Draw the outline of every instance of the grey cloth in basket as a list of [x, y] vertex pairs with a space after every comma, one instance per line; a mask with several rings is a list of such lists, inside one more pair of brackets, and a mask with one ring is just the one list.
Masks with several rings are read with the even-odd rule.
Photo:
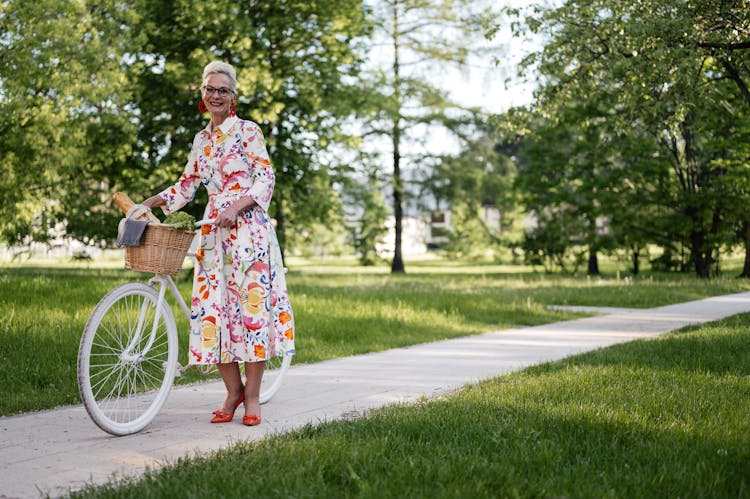
[[138, 246], [142, 236], [148, 223], [147, 221], [137, 220], [127, 218], [123, 218], [119, 225], [117, 242], [116, 243], [118, 247], [129, 246]]

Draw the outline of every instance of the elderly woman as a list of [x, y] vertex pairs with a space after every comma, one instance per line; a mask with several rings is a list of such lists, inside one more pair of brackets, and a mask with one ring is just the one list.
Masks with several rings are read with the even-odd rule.
[[[235, 69], [230, 65], [219, 61], [207, 65], [203, 72], [199, 110], [210, 113], [210, 123], [195, 135], [187, 164], [178, 182], [143, 202], [148, 208], [159, 207], [167, 214], [178, 210], [191, 201], [201, 183], [210, 194], [203, 218], [215, 220], [202, 228], [194, 273], [189, 350], [189, 364], [216, 364], [228, 392], [221, 408], [213, 413], [212, 423], [230, 422], [237, 408], [244, 400], [245, 412], [243, 423], [250, 426], [261, 423], [259, 393], [266, 358], [276, 355], [292, 355], [294, 351], [294, 322], [287, 291], [280, 250], [268, 211], [275, 179], [259, 125], [236, 116], [235, 105], [237, 97]], [[243, 385], [239, 362], [244, 363], [246, 381]]]

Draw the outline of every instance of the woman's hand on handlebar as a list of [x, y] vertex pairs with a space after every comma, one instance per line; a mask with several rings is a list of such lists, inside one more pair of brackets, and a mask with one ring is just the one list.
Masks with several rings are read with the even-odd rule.
[[150, 208], [165, 206], [166, 204], [160, 196], [156, 195], [147, 199], [141, 203], [141, 204]]
[[256, 204], [255, 200], [250, 197], [245, 197], [237, 200], [225, 209], [218, 216], [215, 220], [214, 225], [224, 228], [229, 227], [235, 223], [240, 213], [244, 210], [250, 208]]
[[227, 228], [234, 224], [239, 214], [239, 210], [234, 209], [232, 205], [220, 213], [214, 221], [214, 225], [223, 228]]

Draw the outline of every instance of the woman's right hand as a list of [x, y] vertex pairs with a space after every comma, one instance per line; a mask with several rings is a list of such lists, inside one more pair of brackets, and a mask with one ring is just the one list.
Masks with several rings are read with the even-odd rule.
[[147, 199], [141, 203], [141, 204], [150, 208], [159, 207], [159, 206], [163, 206], [166, 204], [162, 198], [158, 195], [156, 195]]

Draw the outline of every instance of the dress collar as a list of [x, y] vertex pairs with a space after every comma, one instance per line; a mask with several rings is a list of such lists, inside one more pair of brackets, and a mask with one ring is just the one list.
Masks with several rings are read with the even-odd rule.
[[239, 119], [236, 115], [232, 115], [225, 119], [222, 124], [218, 127], [225, 136], [231, 129]]
[[[236, 123], [240, 119], [235, 115], [228, 117], [217, 127], [223, 136], [228, 134], [228, 133]], [[211, 122], [209, 121], [203, 131], [203, 132], [207, 137], [211, 137]]]

